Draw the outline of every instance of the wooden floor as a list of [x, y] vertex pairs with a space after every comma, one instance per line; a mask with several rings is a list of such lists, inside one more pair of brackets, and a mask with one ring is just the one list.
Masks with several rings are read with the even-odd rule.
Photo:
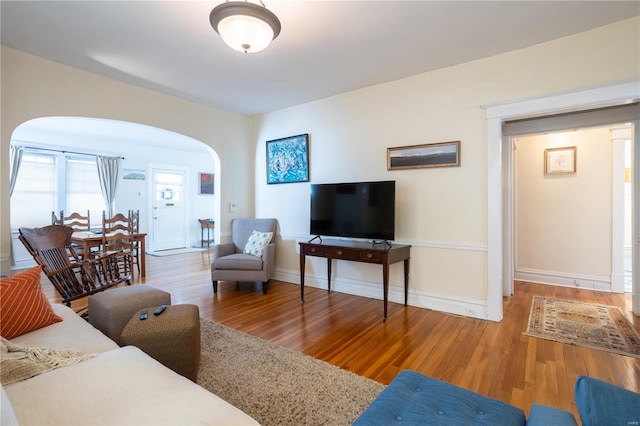
[[[387, 385], [402, 369], [412, 369], [520, 407], [527, 415], [533, 401], [568, 410], [578, 417], [573, 398], [573, 388], [578, 375], [591, 375], [640, 393], [640, 359], [524, 336], [533, 295], [573, 299], [618, 306], [626, 313], [636, 329], [640, 331], [640, 319], [631, 314], [631, 296], [526, 283], [516, 283], [514, 296], [504, 299], [504, 320], [499, 323], [452, 315], [390, 303], [388, 321], [382, 322], [382, 301], [311, 288], [305, 288], [305, 304], [301, 303], [299, 285], [272, 280], [268, 294], [263, 296], [260, 284], [241, 284], [237, 291], [235, 283], [221, 283], [218, 294], [213, 295], [209, 269], [211, 253], [206, 251], [165, 257], [147, 256], [147, 276], [145, 282], [172, 293], [172, 303], [190, 303], [199, 305], [201, 316], [325, 361]], [[52, 287], [44, 277], [43, 286], [52, 300], [58, 299]]]

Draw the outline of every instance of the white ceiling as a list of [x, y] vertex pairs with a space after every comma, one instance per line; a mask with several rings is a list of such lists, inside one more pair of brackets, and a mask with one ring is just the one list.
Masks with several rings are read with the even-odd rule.
[[255, 54], [243, 54], [228, 48], [209, 25], [209, 12], [222, 1], [0, 1], [1, 44], [65, 64], [227, 111], [251, 116], [335, 95], [341, 93], [525, 47], [640, 15], [640, 1], [263, 1], [278, 16], [282, 24], [282, 33], [266, 50]]

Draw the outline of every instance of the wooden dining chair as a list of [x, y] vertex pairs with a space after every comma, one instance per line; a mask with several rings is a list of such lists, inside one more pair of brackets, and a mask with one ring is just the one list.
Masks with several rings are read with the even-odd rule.
[[[75, 212], [70, 215], [65, 217], [64, 210], [61, 210], [59, 218], [52, 210], [52, 225], [65, 225], [71, 227], [75, 233], [75, 231], [90, 231], [90, 213], [87, 209], [87, 215], [83, 216], [79, 213]], [[74, 248], [81, 257], [83, 252], [82, 247], [76, 244], [72, 244]]]
[[115, 286], [121, 283], [131, 284], [131, 274], [125, 274], [118, 268], [116, 255], [110, 254], [98, 256], [91, 259], [81, 259], [71, 244], [72, 228], [62, 225], [50, 225], [40, 228], [19, 228], [19, 235], [20, 240], [46, 275], [60, 295], [64, 304], [70, 307], [72, 301], [88, 296]]
[[105, 211], [103, 211], [102, 226], [102, 243], [100, 249], [100, 255], [112, 254], [116, 255], [122, 273], [132, 275], [133, 271], [134, 257], [134, 244], [132, 236], [133, 230], [131, 218], [131, 214], [118, 213], [107, 219]]

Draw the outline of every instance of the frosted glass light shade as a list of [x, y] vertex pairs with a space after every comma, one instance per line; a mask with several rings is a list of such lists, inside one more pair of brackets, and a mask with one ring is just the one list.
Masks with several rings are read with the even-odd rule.
[[273, 31], [271, 27], [262, 20], [250, 16], [240, 15], [236, 15], [222, 19], [218, 25], [218, 32], [225, 43], [232, 48], [241, 52], [257, 52], [262, 50], [268, 46], [273, 39]]
[[251, 53], [260, 51], [267, 47], [278, 35], [281, 27], [278, 18], [265, 7], [250, 3], [237, 1], [224, 3], [214, 8], [210, 15], [210, 22], [215, 31], [219, 33], [224, 42], [232, 48], [240, 52]]

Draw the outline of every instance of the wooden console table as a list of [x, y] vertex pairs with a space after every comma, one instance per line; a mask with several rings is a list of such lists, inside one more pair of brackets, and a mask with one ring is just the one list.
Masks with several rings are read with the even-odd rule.
[[410, 245], [404, 245], [394, 244], [390, 246], [386, 243], [380, 244], [375, 244], [363, 242], [331, 239], [320, 242], [300, 242], [301, 299], [304, 303], [305, 256], [310, 256], [327, 258], [328, 278], [328, 291], [331, 291], [331, 277], [332, 259], [345, 260], [368, 263], [379, 264], [383, 265], [383, 284], [384, 318], [386, 322], [387, 314], [389, 279], [389, 265], [399, 261], [404, 261], [404, 304], [407, 305], [407, 296], [409, 273]]

